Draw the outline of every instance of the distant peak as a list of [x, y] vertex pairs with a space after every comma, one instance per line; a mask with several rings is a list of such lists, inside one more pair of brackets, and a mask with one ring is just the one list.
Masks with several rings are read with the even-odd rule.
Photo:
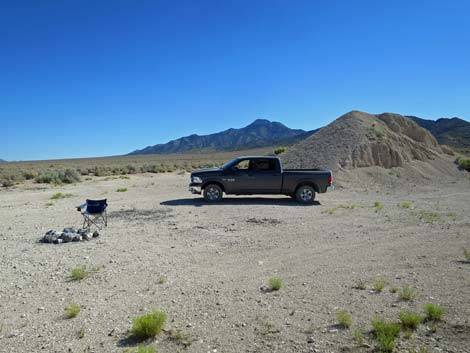
[[272, 122], [270, 120], [266, 119], [257, 119], [253, 121], [250, 125], [262, 125], [271, 124]]

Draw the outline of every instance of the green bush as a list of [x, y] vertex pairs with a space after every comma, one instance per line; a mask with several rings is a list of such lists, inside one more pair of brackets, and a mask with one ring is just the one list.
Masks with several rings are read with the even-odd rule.
[[160, 333], [164, 327], [167, 315], [163, 312], [156, 310], [150, 313], [140, 316], [133, 319], [133, 325], [131, 331], [132, 335], [138, 339], [145, 339], [154, 337]]
[[378, 211], [383, 209], [383, 206], [380, 202], [376, 201], [375, 203], [374, 201], [374, 206], [377, 212]]
[[351, 315], [348, 311], [344, 310], [338, 310], [336, 313], [336, 318], [338, 322], [339, 326], [343, 327], [344, 328], [349, 328], [352, 324], [352, 319]]
[[412, 330], [416, 330], [423, 319], [422, 316], [416, 313], [409, 311], [404, 311], [400, 312], [399, 317], [401, 323], [404, 328]]
[[382, 292], [384, 288], [387, 283], [384, 279], [380, 278], [376, 278], [373, 283], [373, 287], [376, 292]]
[[76, 281], [78, 281], [84, 279], [90, 275], [90, 271], [86, 269], [86, 266], [81, 266], [79, 267], [73, 268], [70, 273], [70, 279]]
[[270, 278], [269, 279], [269, 287], [272, 291], [276, 291], [280, 289], [282, 286], [282, 280], [278, 277], [272, 277]]
[[455, 161], [459, 168], [468, 171], [470, 171], [470, 159], [466, 159], [462, 157], [457, 157], [457, 159]]
[[389, 353], [393, 351], [395, 347], [395, 340], [398, 336], [401, 330], [400, 324], [395, 323], [391, 322], [387, 322], [382, 319], [375, 318], [372, 320], [372, 324], [375, 338], [377, 342], [377, 350], [380, 352]]
[[289, 148], [283, 146], [281, 147], [277, 147], [274, 151], [275, 155], [278, 155], [287, 151], [288, 149]]
[[116, 192], [127, 192], [128, 190], [128, 189], [124, 187], [121, 187], [117, 189]]
[[150, 346], [139, 345], [137, 348], [137, 349], [136, 353], [156, 353], [156, 351], [154, 347]]
[[80, 312], [81, 309], [79, 305], [77, 304], [73, 304], [73, 303], [64, 309], [66, 318], [73, 318], [77, 316]]
[[465, 261], [470, 262], [470, 249], [465, 248], [463, 249], [463, 253], [465, 260]]
[[59, 192], [55, 194], [51, 197], [51, 199], [56, 200], [56, 199], [69, 198], [74, 196], [74, 195], [69, 193], [65, 194], [63, 194]]
[[424, 309], [426, 316], [426, 320], [429, 321], [441, 321], [446, 309], [445, 307], [433, 304], [434, 303], [428, 303], [424, 305]]

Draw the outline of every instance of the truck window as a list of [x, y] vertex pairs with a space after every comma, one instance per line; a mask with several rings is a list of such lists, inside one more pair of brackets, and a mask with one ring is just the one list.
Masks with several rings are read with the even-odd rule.
[[254, 171], [271, 172], [276, 170], [276, 165], [274, 160], [272, 159], [268, 159], [264, 160], [262, 159], [258, 159], [260, 160], [255, 160], [253, 164], [253, 168], [252, 168]]
[[250, 169], [250, 160], [243, 160], [241, 161], [234, 166], [239, 170], [246, 170]]

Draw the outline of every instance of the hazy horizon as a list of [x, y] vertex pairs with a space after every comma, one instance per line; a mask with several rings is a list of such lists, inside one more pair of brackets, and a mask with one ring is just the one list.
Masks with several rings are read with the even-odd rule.
[[223, 1], [207, 0], [195, 3], [191, 1], [155, 2], [102, 1], [98, 3], [53, 1], [4, 3], [0, 6], [2, 53], [0, 60], [0, 95], [1, 139], [0, 158], [7, 160], [37, 160], [122, 155], [141, 148], [193, 134], [203, 135], [245, 126], [259, 117], [280, 122], [291, 128], [309, 130], [322, 127], [348, 111], [359, 110], [373, 113], [390, 112], [430, 119], [458, 117], [468, 121], [470, 114], [468, 99], [470, 95], [470, 27], [467, 20], [470, 4], [464, 0], [447, 3], [439, 1], [399, 1], [390, 3], [333, 1], [325, 3], [306, 1]]

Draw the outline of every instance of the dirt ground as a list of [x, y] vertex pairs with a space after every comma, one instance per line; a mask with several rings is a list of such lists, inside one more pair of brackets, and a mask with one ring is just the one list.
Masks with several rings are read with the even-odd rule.
[[[426, 322], [408, 338], [402, 334], [398, 340], [397, 353], [426, 347], [429, 352], [470, 352], [470, 264], [463, 261], [463, 247], [470, 248], [470, 184], [468, 180], [435, 183], [421, 187], [412, 185], [385, 192], [377, 188], [355, 190], [339, 188], [318, 196], [315, 205], [303, 206], [287, 197], [227, 197], [219, 204], [209, 205], [187, 192], [189, 174], [135, 175], [128, 179], [97, 178], [74, 185], [54, 187], [30, 183], [13, 189], [0, 191], [0, 352], [134, 352], [136, 343], [128, 338], [133, 318], [154, 309], [168, 313], [166, 329], [156, 340], [145, 342], [161, 352], [373, 352], [375, 343], [369, 332], [371, 319], [376, 315], [395, 320], [403, 308], [422, 312], [423, 303], [431, 302], [446, 306], [445, 320], [436, 327]], [[48, 230], [81, 225], [81, 215], [74, 209], [87, 198], [107, 198], [109, 203], [109, 224], [99, 237], [89, 241], [56, 245], [38, 243], [39, 238]], [[335, 313], [339, 308], [351, 312], [353, 324], [350, 329], [338, 328]], [[95, 271], [83, 281], [69, 281], [70, 269], [83, 265]], [[394, 289], [409, 285], [419, 292], [414, 301], [401, 301]], [[73, 319], [64, 319], [64, 308], [72, 302], [81, 305], [81, 312]], [[268, 279], [273, 276], [281, 277], [283, 286], [279, 291], [266, 291]], [[388, 282], [382, 293], [372, 291], [372, 282], [380, 277]], [[359, 347], [352, 336], [355, 329], [363, 332], [366, 347]], [[70, 193], [73, 197], [52, 201], [51, 196], [57, 192]], [[360, 280], [366, 283], [366, 289], [354, 289]], [[119, 186], [128, 188], [128, 192], [115, 192]], [[171, 329], [180, 332], [179, 336], [168, 333]]]

